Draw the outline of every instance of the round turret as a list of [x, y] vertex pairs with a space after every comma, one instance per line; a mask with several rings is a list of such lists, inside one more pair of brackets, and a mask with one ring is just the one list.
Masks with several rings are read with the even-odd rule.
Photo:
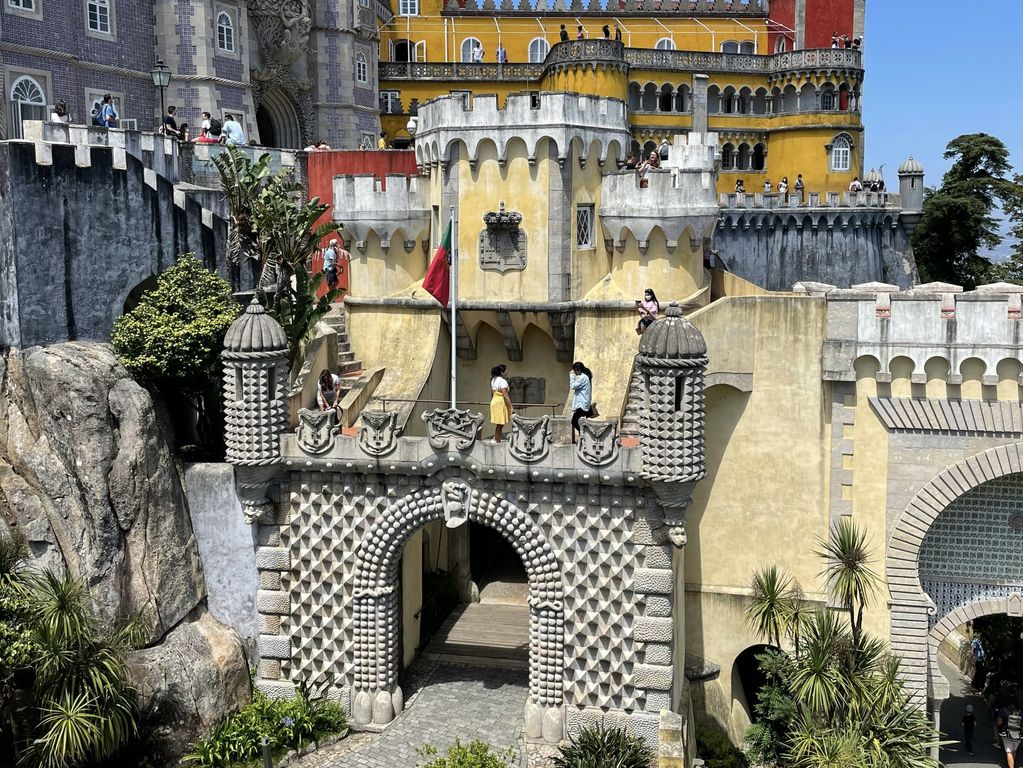
[[882, 183], [884, 176], [875, 169], [871, 169], [864, 177], [862, 181], [865, 186], [868, 187], [872, 184]]
[[705, 476], [704, 445], [704, 373], [708, 359], [706, 343], [700, 331], [689, 322], [675, 302], [666, 309], [663, 317], [649, 326], [641, 338], [635, 364], [643, 382], [644, 404], [640, 427], [640, 445], [642, 457], [642, 475], [649, 480], [667, 484], [656, 489], [665, 506], [682, 506], [688, 502], [692, 484]]
[[902, 217], [903, 228], [911, 235], [920, 217], [914, 215], [922, 213], [924, 194], [924, 170], [921, 164], [911, 156], [900, 166], [898, 171], [903, 212]]
[[224, 362], [225, 434], [228, 463], [251, 467], [274, 464], [280, 460], [279, 439], [286, 423], [285, 390], [287, 379], [288, 339], [283, 327], [268, 314], [254, 297], [246, 310], [230, 327], [225, 337], [223, 358]]

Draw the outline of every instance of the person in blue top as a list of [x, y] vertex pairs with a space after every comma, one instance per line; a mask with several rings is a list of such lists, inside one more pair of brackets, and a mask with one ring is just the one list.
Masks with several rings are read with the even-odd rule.
[[576, 434], [579, 428], [579, 420], [584, 417], [589, 417], [593, 416], [592, 401], [592, 372], [581, 362], [577, 361], [573, 364], [569, 379], [569, 383], [573, 398], [572, 406], [573, 410], [572, 422], [573, 436], [573, 444], [576, 440]]
[[97, 117], [99, 124], [108, 128], [113, 128], [117, 127], [117, 114], [114, 107], [111, 94], [105, 94], [99, 107]]

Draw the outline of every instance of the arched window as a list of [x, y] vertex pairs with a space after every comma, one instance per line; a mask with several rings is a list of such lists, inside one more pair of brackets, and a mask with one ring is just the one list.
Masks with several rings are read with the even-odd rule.
[[403, 63], [413, 61], [413, 46], [410, 40], [404, 39], [402, 40], [395, 40], [391, 42], [391, 61]]
[[670, 84], [666, 84], [661, 87], [658, 100], [658, 111], [665, 112], [671, 112], [673, 103], [673, 89]]
[[474, 61], [474, 51], [478, 46], [482, 53], [482, 44], [476, 37], [468, 37], [463, 40], [460, 51], [461, 55], [459, 60], [464, 63], [469, 63]]
[[675, 50], [675, 46], [674, 41], [670, 38], [661, 38], [656, 42], [655, 47], [656, 50]]
[[831, 89], [826, 89], [821, 92], [821, 97], [820, 106], [823, 111], [834, 111], [837, 107], [837, 100], [835, 91]]
[[731, 170], [734, 168], [735, 160], [735, 156], [734, 145], [727, 143], [722, 147], [721, 154], [721, 170]]
[[542, 63], [545, 59], [550, 49], [550, 45], [545, 38], [539, 37], [533, 39], [529, 45], [528, 54], [530, 63]]
[[43, 89], [37, 81], [27, 76], [22, 76], [15, 80], [11, 88], [13, 133], [15, 138], [22, 138], [22, 120], [46, 120], [46, 99]]
[[755, 46], [754, 42], [750, 41], [742, 41], [739, 45], [739, 54], [747, 54], [751, 55], [755, 53]]
[[689, 109], [688, 89], [684, 84], [677, 89], [675, 96], [675, 112], [685, 112]]
[[111, 32], [111, 17], [110, 0], [88, 0], [87, 6], [88, 26], [88, 30], [108, 36]]
[[736, 158], [736, 166], [738, 170], [749, 170], [750, 166], [750, 148], [748, 144], [743, 143], [739, 146]]
[[776, 39], [775, 48], [775, 53], [781, 53], [787, 51], [787, 38], [783, 35], [779, 35]]
[[721, 44], [720, 49], [722, 53], [731, 54], [735, 54], [739, 53], [739, 43], [736, 41], [726, 41]]
[[357, 82], [362, 83], [368, 83], [368, 66], [366, 56], [361, 52], [357, 54], [355, 64], [355, 74]]
[[233, 21], [229, 13], [222, 11], [217, 16], [216, 24], [217, 28], [217, 46], [219, 50], [231, 53], [235, 53], [235, 31]]
[[830, 147], [830, 152], [831, 170], [834, 172], [848, 172], [851, 168], [851, 154], [852, 144], [849, 138], [843, 134], [835, 138]]
[[765, 149], [763, 144], [758, 143], [753, 147], [752, 158], [752, 170], [757, 171], [763, 171], [765, 168]]

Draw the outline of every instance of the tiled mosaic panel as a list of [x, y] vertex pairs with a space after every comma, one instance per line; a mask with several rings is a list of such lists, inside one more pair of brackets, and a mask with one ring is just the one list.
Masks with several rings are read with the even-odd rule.
[[919, 569], [922, 580], [936, 582], [976, 581], [1002, 583], [1023, 583], [1023, 475], [1016, 474], [990, 481], [968, 492], [948, 506], [934, 522], [924, 540], [919, 557]]
[[936, 605], [936, 612], [930, 617], [929, 622], [931, 627], [955, 609], [969, 602], [985, 598], [1003, 597], [1013, 593], [1023, 593], [1023, 583], [1013, 585], [1003, 584], [987, 584], [975, 582], [959, 582], [922, 579], [922, 585], [925, 592], [929, 595]]

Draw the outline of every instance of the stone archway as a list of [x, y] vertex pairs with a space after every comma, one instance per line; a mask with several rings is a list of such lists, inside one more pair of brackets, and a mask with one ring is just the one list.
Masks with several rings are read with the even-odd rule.
[[303, 145], [303, 134], [299, 115], [293, 103], [281, 88], [272, 85], [264, 90], [259, 100], [256, 114], [261, 143], [267, 146], [291, 149], [301, 149]]
[[[935, 604], [926, 593], [921, 582], [919, 565], [920, 553], [926, 535], [937, 518], [949, 505], [968, 492], [989, 481], [1008, 475], [1023, 472], [1022, 444], [1008, 444], [982, 451], [949, 467], [935, 477], [914, 496], [899, 517], [889, 540], [886, 561], [886, 575], [891, 597], [891, 649], [903, 656], [903, 674], [916, 702], [923, 707], [927, 697], [940, 698], [944, 690], [935, 690], [931, 687], [941, 676], [935, 677], [937, 665], [930, 621], [936, 609]], [[971, 610], [982, 601], [967, 604], [963, 610]], [[954, 617], [959, 608], [948, 615]]]
[[494, 528], [512, 544], [525, 566], [529, 588], [529, 700], [526, 706], [525, 735], [556, 742], [563, 737], [564, 619], [563, 586], [559, 563], [538, 525], [528, 514], [501, 498], [471, 488], [461, 480], [448, 479], [439, 487], [419, 490], [395, 502], [379, 520], [359, 549], [354, 576], [354, 628], [355, 650], [352, 701], [352, 712], [356, 723], [385, 725], [403, 710], [403, 694], [397, 682], [399, 636], [398, 571], [404, 545], [416, 530], [430, 521], [444, 519], [451, 528], [473, 521]]

